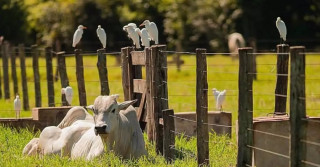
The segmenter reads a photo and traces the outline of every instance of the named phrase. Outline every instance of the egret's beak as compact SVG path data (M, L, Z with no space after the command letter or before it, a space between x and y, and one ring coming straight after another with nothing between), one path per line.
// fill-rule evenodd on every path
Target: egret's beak
M142 24L139 25L139 27L146 25L142 23Z
M87 29L87 27L83 26L83 29Z

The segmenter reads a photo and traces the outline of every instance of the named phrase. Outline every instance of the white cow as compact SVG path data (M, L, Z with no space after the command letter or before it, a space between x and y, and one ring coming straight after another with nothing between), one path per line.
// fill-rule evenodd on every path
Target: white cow
M238 48L246 47L245 46L245 41L243 37L240 33L233 33L228 36L228 41L229 53L230 51L232 58L233 56L233 59L237 57L238 53Z
M69 156L74 159L77 158L84 158L88 160L101 155L104 153L104 144L107 144L107 149L113 151L124 158L136 158L147 154L143 137L137 118L135 109L131 105L136 101L127 101L120 103L116 102L118 95L112 95L110 96L98 96L93 105L87 107L93 110L95 114L94 119L83 107L74 107L70 109L65 117L57 127L53 126L45 128L41 133L39 138L36 138L30 141L24 148L23 153L29 155L40 154L44 155L51 154L55 154Z

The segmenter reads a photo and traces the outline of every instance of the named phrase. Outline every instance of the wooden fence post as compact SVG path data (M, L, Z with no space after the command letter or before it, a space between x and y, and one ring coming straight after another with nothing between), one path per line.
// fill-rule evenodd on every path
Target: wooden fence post
M152 65L151 56L151 48L147 48L145 49L146 57L146 92L146 102L147 122L147 132L148 140L150 141L154 141L153 130L154 132L155 126L154 122L153 101L153 95L151 89L152 91L152 71L153 69L151 63Z
M130 80L134 79L133 78L129 78L129 58L130 52L134 49L131 47L126 47L121 49L122 68L122 83L124 95L124 99L127 100L133 99L132 98L132 93L130 93L130 88L134 86L130 85L131 84Z
M58 63L58 74L59 72L58 76L60 76L61 86L63 88L67 88L65 87L69 86L69 80L67 74L65 58L65 52L58 52L56 55ZM61 94L62 106L69 106L72 105L67 102L65 94Z
M13 83L14 93L14 95L17 95L19 93L18 88L18 83L16 69L16 55L18 54L17 49L16 47L12 47L11 50L11 55L10 53L11 61L11 75Z
M288 84L288 71L289 51L289 45L285 44L281 44L283 45L277 45L277 54L278 52L277 59L277 74L279 74L281 75L277 75L277 81L275 91L275 107L274 114L278 115L282 115L286 113L287 92Z
M164 157L166 158L167 162L173 162L174 160L175 154L175 150L172 148L175 148L175 135L174 130L175 132L174 115L174 111L171 109L167 109L162 111L163 115L163 127L164 125L163 134L163 147Z
M52 47L47 47L45 48L46 62L47 77L47 81L48 97L48 105L49 107L53 107L55 106L54 89L54 78L53 74L52 59Z
M163 154L163 126L159 123L159 119L162 118L162 110L167 109L168 109L168 103L167 80L167 59L166 55L163 51L167 50L165 45L153 45L151 48L151 63L150 63L152 71L151 74L152 77L151 82L152 83L151 90L152 105L153 109L151 111L151 119L152 127L154 127L153 131L153 135L156 146L156 152Z
M238 147L237 163L237 167L241 167L249 165L252 166L252 151L250 147L253 143L253 135L252 131L247 130L252 129L253 125L253 94L252 90L253 78L253 53L253 49L249 47L249 48L238 48L239 56L239 74L238 85L239 89L238 104Z
M297 46L293 47L290 47L291 72L290 83L290 142L290 167L301 167L306 165L300 161L305 160L306 150L305 143L301 142L305 137L306 128L305 130L306 123L301 119L306 119L306 113L305 90L305 53L304 55L305 47L303 46Z
M4 90L4 98L6 99L10 99L10 93L9 78L8 63L9 47L10 47L8 42L6 40L3 45L2 63L3 67L3 74Z
M196 105L197 127L197 148L198 162L198 166L201 165L209 165L209 145L208 122L208 93L207 72L207 64L206 57L205 52L206 54L206 49L197 48L196 51Z
M21 75L22 86L23 100L22 98L23 104L23 109L25 110L29 110L29 103L28 94L27 79L26 72L25 57L25 53L24 46L23 44L19 44L19 53L20 59Z
M100 85L101 95L109 95L110 93L108 78L108 71L106 66L107 62L106 54L105 53L105 49L100 49L96 51L98 52L98 54L97 69L98 67L100 81Z
M35 92L35 105L36 107L40 107L42 106L41 101L41 90L40 81L39 64L38 58L39 56L39 52L37 48L37 45L32 45L31 48L32 55L33 61L32 65L33 67L34 76Z
M80 49L75 49L76 68L76 74L78 87L79 97L79 101L81 106L85 106L87 105L86 98L86 94L85 85L84 76L83 59L82 55L81 54L80 55L81 51Z

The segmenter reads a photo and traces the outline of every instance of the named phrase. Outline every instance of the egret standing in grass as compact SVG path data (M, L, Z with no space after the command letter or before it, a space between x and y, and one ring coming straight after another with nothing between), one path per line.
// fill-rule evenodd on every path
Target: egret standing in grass
M16 118L19 119L20 118L21 106L21 101L18 94L17 96L16 94L16 97L14 101L14 109L16 113Z
M158 39L158 30L156 24L153 22L148 21L150 20L146 20L139 26L143 26L144 25L147 30L148 33L151 39L151 40L155 41L155 44L159 44Z
M82 25L79 25L77 29L74 34L73 38L73 42L72 46L75 47L76 47L76 46L80 41L82 37L83 33L83 29L84 29L88 28Z
M277 17L276 24L276 26L280 34L281 42L282 43L283 41L283 44L286 40L287 31L286 26L284 22L285 21L282 21L280 17Z
M61 93L64 94L65 94L66 99L68 103L68 105L71 105L73 97L73 91L72 87L68 86L66 88L62 88Z
M223 111L222 105L225 99L226 94L226 90L220 91L219 91L215 88L212 89L213 93L214 97L215 97L216 103L216 108L220 110L221 111Z
M104 29L100 27L102 26L101 25L98 25L98 27L96 31L98 37L104 49L105 47L106 49L106 43L107 37Z
M137 28L139 31L137 31L141 38L141 45L145 47L150 47L150 40L151 40L146 29L146 28L141 29L141 30Z

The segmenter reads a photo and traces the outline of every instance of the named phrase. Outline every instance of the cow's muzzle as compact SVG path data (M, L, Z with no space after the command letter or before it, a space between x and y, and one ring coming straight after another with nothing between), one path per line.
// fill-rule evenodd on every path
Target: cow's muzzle
M94 128L95 132L96 135L101 134L107 134L106 130L107 126L108 125L105 125L101 126L95 126L95 130Z

